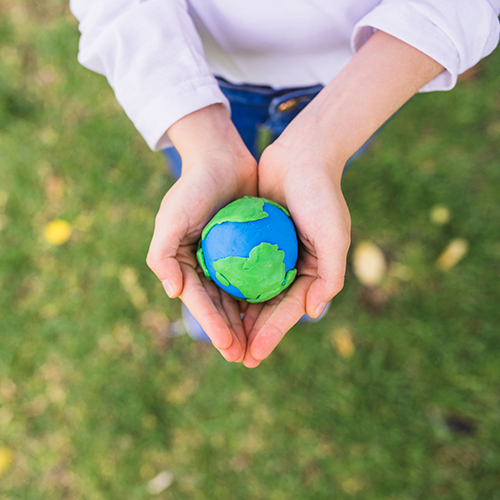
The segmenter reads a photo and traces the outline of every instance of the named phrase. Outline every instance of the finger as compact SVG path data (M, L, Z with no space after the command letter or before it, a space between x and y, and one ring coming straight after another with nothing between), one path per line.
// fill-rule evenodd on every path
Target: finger
M248 336L253 329L257 320L260 316L265 306L265 303L253 303L251 304L247 303L248 305L244 314L243 321L244 330Z
M244 321L245 331L248 332L247 349L243 363L248 368L255 368L262 362L253 357L250 351L250 342L252 342L260 328L265 324L276 308L284 294L284 293L265 303L253 304L251 305L260 307L252 307L247 313L248 317L245 316Z
M291 288L287 291L282 299L275 307L262 326L258 320L253 331L252 331L248 340L247 355L250 354L249 361L252 359L260 361L266 358L274 349L285 335L299 320L305 312L305 303L307 291L311 284L313 279L309 276L300 276L294 283ZM269 309L265 309L264 315L269 313Z
M242 361L246 348L246 336L245 336L238 304L236 300L213 283L200 273L200 280L208 295L223 320L229 328L234 341L228 349L218 349L227 361L238 362Z
M348 209L341 192L332 187L331 191L327 189L317 196L316 201L321 209L321 217L315 217L307 210L297 213L297 224L300 237L306 249L306 256L301 259L303 263L308 264L307 274L314 275L316 279L312 282L307 294L306 306L307 314L313 318L317 318L323 311L327 304L343 287L345 275L347 253L350 245L350 218Z
M239 300L241 301L238 301L239 306L240 314L245 314L249 307L250 303L244 300Z
M229 321L221 315L220 295L215 285L205 279L203 283L194 269L187 265L181 263L181 268L184 275L184 288L180 297L183 302L193 315L207 334L216 348L221 351L225 351L225 355L238 360L242 354L243 349L238 338L232 331L229 325Z
M158 245L156 248L150 247L146 260L147 264L162 283L165 291L170 298L178 297L182 291L183 287L183 275L178 260L173 256L168 256L164 254L169 250Z
M238 301L223 291L219 291L221 298L221 302L225 316L230 325L232 330L236 336L241 348L239 358L237 355L236 350L232 355L231 359L225 358L229 361L242 362L246 351L247 340L245 334Z
M265 323L272 313L276 306L276 305L282 298L280 294L279 298L274 299L265 303L258 303L250 304L243 319L244 328L248 338L250 338L251 332L256 331ZM248 344L248 339L247 342L247 348L243 362L247 368L255 368L262 362L253 358L249 351Z
M261 360L257 360L254 358L247 352L243 360L243 363L246 368L255 368L259 366L261 362Z
M183 275L178 261L176 258L179 248L181 240L185 237L186 229L183 215L172 212L164 206L158 213L155 222L155 228L146 261L148 265L151 269L161 281L167 294L172 298L179 296L182 292L183 286Z
M334 233L329 235L325 235L324 239L318 241L315 251L317 258L317 276L311 284L307 293L306 306L306 310L308 315L313 318L318 318L325 308L327 303L331 301L342 289L344 285L346 266L346 261L349 244L349 240L344 237L340 237Z

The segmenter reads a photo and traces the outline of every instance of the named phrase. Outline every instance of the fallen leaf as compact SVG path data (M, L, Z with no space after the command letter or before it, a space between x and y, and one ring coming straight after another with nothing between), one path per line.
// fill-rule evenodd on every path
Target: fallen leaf
M45 226L43 234L46 241L52 245L58 246L63 244L68 241L71 236L72 232L72 227L66 220L56 219Z
M436 205L431 209L430 214L430 219L432 223L439 226L448 223L451 218L451 211L447 206L443 205Z
M338 328L333 332L332 337L332 343L334 347L341 356L345 358L349 358L352 357L355 351L355 347L352 338L351 332L346 328Z
M463 259L468 252L469 246L468 241L462 238L458 238L451 241L438 258L436 264L439 269L443 271L447 271L454 267L459 262Z
M0 476L1 476L8 470L11 465L13 458L13 453L11 449L4 447L0 447Z
M379 285L386 273L387 269L387 263L384 255L382 251L375 243L368 241L362 241L355 247L353 255L353 271L359 281L366 286L374 286Z
M156 476L148 482L147 489L148 493L152 495L157 495L161 493L165 490L172 484L173 480L173 474L168 471L163 471Z

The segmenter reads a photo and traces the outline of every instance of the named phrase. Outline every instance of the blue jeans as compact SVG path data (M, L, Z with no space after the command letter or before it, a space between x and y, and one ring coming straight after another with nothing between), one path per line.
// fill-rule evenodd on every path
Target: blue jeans
M244 84L233 84L220 77L217 77L219 87L231 104L231 118L243 141L254 157L258 161L263 150L279 136L289 124L322 89L323 85L276 90L266 86L259 86ZM167 160L175 180L181 176L182 164L180 156L176 149L172 147L162 151ZM350 159L348 163L354 158L363 153L373 138L370 138Z
M232 84L217 76L218 85L231 104L231 118L243 141L254 157L258 160L263 150L280 135L293 118L324 88L320 85L308 87L276 90L270 87L241 84ZM166 156L173 175L176 179L180 177L182 164L180 156L175 148L168 148L161 152Z

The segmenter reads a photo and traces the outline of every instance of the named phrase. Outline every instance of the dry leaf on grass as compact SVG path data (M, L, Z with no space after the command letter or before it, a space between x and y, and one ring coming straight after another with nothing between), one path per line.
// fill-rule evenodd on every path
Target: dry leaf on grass
M447 206L443 205L436 205L431 209L430 214L430 219L432 223L439 226L447 224L451 218L451 211Z
M148 482L147 489L148 493L152 495L157 495L161 493L165 490L172 484L173 480L173 474L168 471L163 471L156 476L150 481Z
M448 271L460 262L465 256L468 252L469 247L469 243L464 238L458 238L451 241L438 258L436 264L439 269L443 271Z
M4 447L0 447L0 476L2 476L9 468L12 462L13 458L13 453L11 449Z
M346 328L338 328L332 333L331 338L332 343L337 352L344 358L348 358L352 357L355 352L355 346L353 342L351 332Z
M387 271L387 263L384 255L382 251L375 243L368 241L361 241L355 248L353 254L353 271L359 281L364 285L372 287L380 284Z

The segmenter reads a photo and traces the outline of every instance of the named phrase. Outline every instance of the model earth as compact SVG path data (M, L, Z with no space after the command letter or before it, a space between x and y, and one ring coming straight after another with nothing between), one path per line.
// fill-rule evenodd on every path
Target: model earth
M220 210L204 228L197 254L198 260L207 278L211 279L222 289L236 298L254 302L261 302L271 299L287 288L293 281L297 273L295 268L298 252L297 236L290 214L282 207L276 203L262 198L244 197L229 204Z

